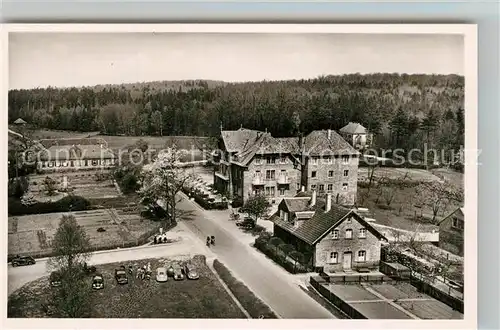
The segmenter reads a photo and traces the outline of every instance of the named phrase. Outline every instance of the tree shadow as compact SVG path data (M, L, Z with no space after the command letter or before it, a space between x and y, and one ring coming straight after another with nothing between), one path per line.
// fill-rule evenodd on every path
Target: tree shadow
M195 219L195 212L192 210L176 210L176 213L177 219L185 221L191 221Z

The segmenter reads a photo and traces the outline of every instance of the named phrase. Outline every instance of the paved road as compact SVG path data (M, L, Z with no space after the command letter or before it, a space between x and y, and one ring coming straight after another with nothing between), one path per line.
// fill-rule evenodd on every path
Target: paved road
M216 235L216 245L210 248L216 253L218 259L222 262L258 296L283 318L304 319L316 319L335 318L331 313L311 298L296 285L289 280L281 269L277 269L269 260L257 257L251 247L239 241L230 232L226 230L215 221L209 217L204 216L204 212L191 202L184 198L178 205L178 209L184 211L188 214L184 218L183 223L189 228L205 243L207 235Z
M124 249L120 249L108 251L101 251L93 253L88 263L97 265L132 260L138 260L148 258L177 257L185 256L188 258L198 254L206 254L206 248L195 239L190 240L184 236L182 242L163 245L147 246ZM41 259L37 259L37 263L34 265L18 267L12 267L9 263L8 270L8 293L9 295L23 285L29 282L50 274L49 270L47 266L47 258ZM176 231L182 231L184 226L181 222L177 228L176 226ZM188 231L187 227L185 230Z

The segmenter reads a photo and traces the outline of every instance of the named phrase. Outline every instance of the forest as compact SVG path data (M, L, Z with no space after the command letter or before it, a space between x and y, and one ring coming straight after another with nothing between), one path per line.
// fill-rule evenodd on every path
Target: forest
M403 149L422 148L425 143L430 148L457 152L464 143L464 77L456 75L428 75L382 74L358 75L321 76L313 79L232 83L199 80L185 81L169 81L116 85L104 85L80 88L42 88L27 90L9 90L9 124L20 117L39 128L88 132L95 131L110 135L153 136L215 136L222 126L225 131L242 127L268 131L277 137L304 134L317 129L339 129L351 121L358 122L375 134L375 146L382 149Z

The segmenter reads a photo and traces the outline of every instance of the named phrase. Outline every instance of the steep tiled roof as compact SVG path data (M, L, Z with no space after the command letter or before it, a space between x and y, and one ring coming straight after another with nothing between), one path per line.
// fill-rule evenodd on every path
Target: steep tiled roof
M221 135L225 145L227 152L241 152L249 146L253 145L256 141L259 135L263 133L259 131L242 128L234 131L221 131Z
M270 219L274 224L283 229L307 243L311 245L315 244L323 235L337 226L350 215L355 216L358 221L371 232L379 238L384 238L384 236L354 211L332 203L330 212L325 212L325 202L323 198L318 198L315 206L311 207L309 203L311 200L303 197L294 197L292 198L284 198L283 201L290 212L315 211L314 216L309 219L304 221L300 225L294 226L290 221L285 221L279 217L279 213L274 214Z
M312 132L306 136L304 144L306 152L310 155L324 156L333 155L359 155L359 152L357 151L336 132L333 130L318 130ZM327 136L330 134L330 137Z
M312 245L323 235L347 216L351 211L351 210L332 204L330 212L325 212L322 210L317 210L314 216L310 219L306 220L300 225L296 227L290 222L282 220L278 215L275 215L269 219L282 229L284 229L305 242ZM299 211L306 211L304 210L296 210Z
M367 132L366 128L362 126L362 125L358 123L351 122L346 125L347 126L342 127L339 131L343 133L354 134L366 134Z

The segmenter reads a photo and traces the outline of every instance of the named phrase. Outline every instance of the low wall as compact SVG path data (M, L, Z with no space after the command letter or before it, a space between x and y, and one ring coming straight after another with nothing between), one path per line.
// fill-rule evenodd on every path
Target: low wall
M412 276L410 282L414 286L420 291L442 302L463 314L464 312L464 301L458 298L452 296L440 289L425 281L414 276Z
M329 290L323 285L328 283L324 278L317 276L310 276L310 283L320 294L331 302L351 319L367 319L367 318L351 306Z

